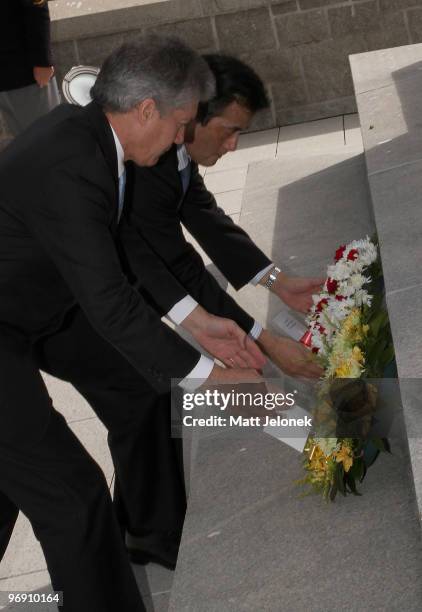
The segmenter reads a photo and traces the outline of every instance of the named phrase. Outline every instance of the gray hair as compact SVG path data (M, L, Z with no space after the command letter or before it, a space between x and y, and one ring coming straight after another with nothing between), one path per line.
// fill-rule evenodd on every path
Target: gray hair
M205 60L178 38L151 35L147 35L134 42L123 44L106 58L91 92L92 99L107 112L127 112L134 108L142 101L149 98L154 100L160 112L164 113L171 109L184 107L194 100L205 101L215 94L215 80Z

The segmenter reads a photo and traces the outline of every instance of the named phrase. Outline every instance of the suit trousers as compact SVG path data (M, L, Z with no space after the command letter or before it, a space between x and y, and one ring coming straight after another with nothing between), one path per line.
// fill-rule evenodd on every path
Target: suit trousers
M141 546L142 536L154 533L178 532L182 529L186 510L186 497L184 484L182 439L171 438L171 394L158 395L141 376L115 348L98 335L79 308L75 308L69 315L61 329L56 333L39 341L34 348L34 359L40 369L71 383L91 406L108 431L108 442L115 470L114 506L122 531L127 531L138 537Z
M0 558L6 549L19 509L27 516L42 547L54 590L63 592L63 609L67 612L141 612L145 610L127 556L105 478L101 470L66 424L65 419L53 407L25 337L2 325L0 331Z

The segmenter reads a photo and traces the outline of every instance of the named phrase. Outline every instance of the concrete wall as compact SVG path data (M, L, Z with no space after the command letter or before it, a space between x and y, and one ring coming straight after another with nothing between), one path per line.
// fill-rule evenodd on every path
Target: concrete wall
M57 1L51 2L52 26L56 64L59 76L72 66L81 63L99 65L107 54L123 41L135 39L140 32L152 31L179 35L200 52L221 51L234 54L250 63L265 80L272 99L272 109L260 117L254 128L265 128L333 116L356 111L351 75L348 60L350 54L422 41L422 0L366 0L362 1L314 0L167 0L163 1L133 0L116 0L113 4L119 9L109 10L110 0L91 0L87 9L85 3Z

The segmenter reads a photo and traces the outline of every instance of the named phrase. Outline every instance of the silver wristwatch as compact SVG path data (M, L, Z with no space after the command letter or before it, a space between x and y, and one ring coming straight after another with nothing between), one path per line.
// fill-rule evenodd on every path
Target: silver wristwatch
M271 271L271 272L268 278L265 283L265 286L270 290L275 282L278 275L280 274L281 270L276 265Z

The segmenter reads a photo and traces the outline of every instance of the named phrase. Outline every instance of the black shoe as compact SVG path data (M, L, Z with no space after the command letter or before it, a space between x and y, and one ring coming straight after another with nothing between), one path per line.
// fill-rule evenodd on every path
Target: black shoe
M153 532L148 534L140 536L135 536L129 533L126 534L126 547L128 551L130 561L135 564L145 565L151 562L156 563L170 570L174 570L176 565L181 535L179 532Z

